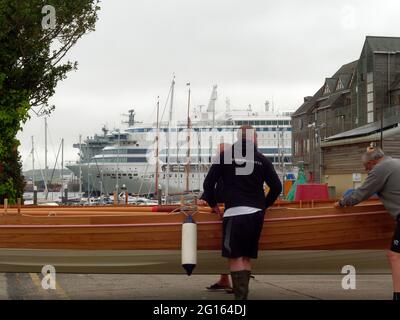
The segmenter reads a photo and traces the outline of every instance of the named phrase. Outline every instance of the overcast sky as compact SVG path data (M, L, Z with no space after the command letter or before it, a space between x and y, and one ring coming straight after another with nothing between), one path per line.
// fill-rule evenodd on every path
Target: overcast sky
M163 105L169 89L172 75L176 76L175 114L184 114L186 99L186 83L191 82L193 105L207 104L213 84L218 84L218 97L217 108L224 110L226 97L230 98L232 109L252 104L254 110L261 109L265 101L273 99L276 110L294 110L301 105L304 96L313 95L324 82L324 78L332 75L341 65L358 59L366 35L400 36L400 4L398 0L353 0L345 1L307 0L246 0L102 0L96 31L83 37L69 53L68 59L79 61L78 71L69 74L67 79L59 84L52 101L57 107L48 120L49 130L49 167L53 167L56 153L61 138L65 138L65 160L77 160L77 150L72 148L72 144L78 141L80 133L84 138L99 132L104 123L111 129L121 126L122 114L134 107L139 121L155 121L155 104L159 94ZM21 141L20 151L24 169L31 169L31 136L34 136L37 150L40 156L35 167L44 166L44 119L33 116L26 124L18 137Z

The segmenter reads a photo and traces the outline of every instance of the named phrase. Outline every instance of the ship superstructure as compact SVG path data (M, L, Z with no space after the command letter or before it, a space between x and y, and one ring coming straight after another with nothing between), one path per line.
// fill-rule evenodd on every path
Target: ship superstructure
M258 138L258 149L274 164L276 169L281 176L292 169L291 140L291 120L290 113L279 113L271 110L267 102L262 112L253 112L251 106L236 110L231 108L228 100L224 112L215 111L216 86L214 87L207 110L203 111L201 107L197 107L191 116L190 130L186 121L180 121L170 124L166 121L160 121L157 128L157 123L136 123L134 111L130 110L128 128L122 131L116 130L109 132L103 130L103 137L97 136L84 142L85 150L81 145L74 145L80 149L80 158L77 162L66 165L76 176L81 177L83 189L108 194L117 191L125 190L132 194L149 195L154 195L158 189L167 190L169 194L178 193L184 191L201 191L203 182L212 160L216 153L220 143L233 143L236 139L236 133L241 125L251 125L255 128ZM158 151L158 171L157 168L157 149ZM190 150L190 162L188 155Z

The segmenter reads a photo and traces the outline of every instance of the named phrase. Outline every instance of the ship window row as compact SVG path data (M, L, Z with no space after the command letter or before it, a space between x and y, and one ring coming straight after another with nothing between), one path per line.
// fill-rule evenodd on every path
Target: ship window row
M292 131L290 127L279 127L281 128L272 127L262 128L256 127L255 130L258 131L277 131L279 128L279 131ZM152 132L156 133L156 129L152 128L141 128L137 129L131 129L128 131L133 132L141 133L148 132ZM239 127L231 128L233 127L227 128L223 128L217 127L213 129L220 132L229 132L236 131L240 128ZM213 130L212 128L192 128L193 131L198 132L209 132ZM172 128L171 127L170 132L182 132L188 128ZM239 126L253 121L239 121L236 124ZM168 128L160 128L160 132L168 132ZM289 122L291 121L281 121L285 123L286 124L279 124L280 125L290 125ZM263 125L267 125L278 126L278 124L273 124L269 123L267 124L261 124ZM263 121L266 122L275 122L273 121Z
M127 177L130 179L134 178L132 177L136 177L139 175L136 173L132 174L128 174L120 173L118 175L119 178ZM178 174L176 173L170 173L169 176L171 178L175 177L176 178L180 177L181 178L187 177L185 173ZM109 177L112 179L116 179L117 174L103 174L103 177ZM163 173L165 174L158 174L158 177L161 178L165 179L167 175L167 174ZM153 178L157 175L153 174L149 174L146 178ZM190 173L191 177L194 178L198 177L198 174ZM290 159L285 159L284 163L290 163ZM204 178L206 177L206 173L201 173L203 174L199 174ZM99 175L98 173L97 178L101 178L101 177L100 173ZM275 159L271 158L270 160L272 161ZM142 179L145 176L141 176Z
M131 174L133 173L124 174L126 173L119 173L118 176L119 178L124 177L128 177L130 178L138 176L138 174L137 173ZM106 177L116 178L116 174L112 173L106 173L102 175L101 174L97 174L97 178Z
M100 158L96 159L95 163L147 163L147 157L114 157L112 158ZM265 148L265 150L259 150L264 154L272 155L270 154L279 155L283 154L286 158L286 154L290 154L290 148L283 148L279 149L269 148ZM210 162L211 158L210 156L190 156L191 162L199 162L206 163ZM169 155L170 162L186 163L188 157L184 156ZM168 158L164 155L159 157L160 161L166 163ZM266 157L270 159L274 159L274 157Z
M278 127L280 128L274 127L267 127L259 128L261 127L257 127L255 128L254 128L256 132L263 132L274 131L272 132L279 131L292 131L291 127ZM232 132L232 131L236 132L239 128L217 128L215 129L219 132ZM194 131L200 131L195 128ZM211 130L212 129L208 130L211 131Z
M280 162L291 163L291 157L285 154L284 155L280 154L280 155L276 154L275 156L266 156L267 159L274 163ZM212 161L211 157L201 157L200 159L197 157L191 157L190 163L209 163ZM169 162L171 163L186 164L187 162L187 157L175 157L171 156ZM160 161L164 163L168 162L166 157L160 157ZM285 158L283 159L280 158Z
M283 153L287 154L291 154L291 148L259 148L259 151L264 154L279 154Z
M191 162L195 163L199 162L200 163L210 163L211 159L211 157L210 156L204 157L200 157L196 156L198 157L191 157L190 159ZM187 157L182 157L170 156L170 162L179 163L186 163L187 161ZM160 156L160 161L166 163L168 162L166 156Z
M243 125L271 125L275 126L282 125L291 125L291 121L289 120L245 120L241 121L235 121L235 125L236 124L240 126Z
M283 162L289 164L292 162L291 157L284 157L284 159L278 159L278 157L267 157L272 163L277 164L281 162ZM139 175L136 173L119 173L118 176L120 178L127 177L130 179L134 178L132 177L136 177ZM117 174L113 173L107 173L102 175L104 176L102 177L109 177L113 179L116 179ZM171 179L173 177L177 178L178 174L174 173L176 174L171 173L170 175ZM159 178L166 178L166 174L159 174ZM156 175L152 174L147 177L149 178L154 178L154 176ZM193 173L191 174L192 178L195 178L195 174ZM101 174L97 174L97 178L101 178ZM206 176L205 172L204 174L200 174L204 177ZM185 174L180 174L181 179L184 175Z
M140 163L147 162L147 158L145 157L110 157L106 158L97 158L96 157L95 162L100 163L124 163L128 162L129 163Z
M285 148L281 147L283 148L260 148L258 149L261 153L266 154L279 154L283 153L287 154L291 154L291 148ZM190 152L192 156L199 156L199 150L200 150L201 155L208 155L210 154L210 150L208 147L207 149L191 149ZM171 148L169 152L169 155L171 158L177 155L177 148ZM184 148L179 149L179 155L186 155L188 149L186 147ZM167 152L166 148L161 150L160 151L160 155L162 155L166 156Z
M102 153L106 155L109 154L145 154L147 153L147 149L107 149L102 151Z
M120 134L119 139L120 140L125 140L129 137L125 134ZM114 135L108 138L111 140L116 140L114 141L118 140L118 134L114 134Z
M172 177L178 178L178 174L171 174L170 172L169 176L170 178L174 178ZM158 177L161 178L165 179L167 176L167 174L159 174ZM182 178L186 177L186 174L179 174L180 178ZM198 178L199 176L198 174L196 177L195 174L191 174L191 177L194 178ZM206 174L204 173L202 174L200 174L200 177L201 175L204 179L206 176ZM153 175L150 177L154 177Z

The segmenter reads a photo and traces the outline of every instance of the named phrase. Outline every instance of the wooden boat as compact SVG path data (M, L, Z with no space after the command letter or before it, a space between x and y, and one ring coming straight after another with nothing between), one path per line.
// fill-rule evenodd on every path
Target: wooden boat
M185 216L176 208L171 212L152 212L154 207L143 207L140 212L138 207L47 207L27 208L23 207L18 215L18 208L9 208L6 213L0 213L0 248L91 250L179 250L181 246L181 227ZM267 211L263 230L260 241L260 250L277 250L386 249L390 244L395 222L379 202L373 201L350 208L335 209L332 202L279 203ZM203 208L193 216L198 225L198 250L219 250L221 246L222 231L221 220L207 208Z

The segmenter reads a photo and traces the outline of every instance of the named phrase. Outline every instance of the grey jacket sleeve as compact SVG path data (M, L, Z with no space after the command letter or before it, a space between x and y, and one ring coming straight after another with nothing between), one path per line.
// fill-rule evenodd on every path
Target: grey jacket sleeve
M379 173L378 170L371 170L368 174L366 179L360 188L356 189L354 192L340 200L339 203L342 206L353 206L361 202L370 198L373 194L382 190L385 184L386 180L385 175Z

